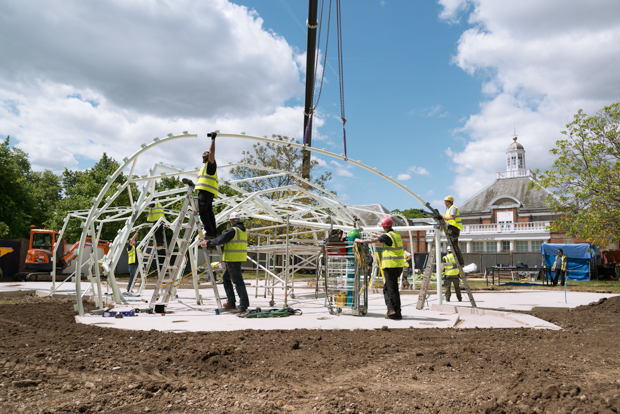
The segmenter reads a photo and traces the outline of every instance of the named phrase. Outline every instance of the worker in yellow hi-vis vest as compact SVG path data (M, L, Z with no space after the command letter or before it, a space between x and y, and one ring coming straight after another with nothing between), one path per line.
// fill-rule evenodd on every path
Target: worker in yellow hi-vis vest
M567 261L567 257L563 253L563 249L558 249L558 254L555 259L552 267L552 271L554 271L554 274L552 282L555 287L558 283L558 280L561 274L561 285L564 286L566 278Z
M249 305L249 300L242 274L242 265L247 259L247 232L238 212L233 212L229 216L231 227L213 240L204 240L200 243L203 248L224 245L222 262L223 261L225 265L225 270L222 279L227 298L227 302L223 306L224 309L230 310L234 313L242 313L246 312ZM233 283L239 297L239 307L236 307L236 302Z
M444 203L446 207L446 212L442 218L446 221L448 234L445 236L449 238L454 248L454 252L461 266L464 266L464 261L458 241L460 233L463 227L462 224L459 208L454 205L454 200L452 196L448 196L444 198Z
M198 208L201 221L205 230L204 239L209 240L217 237L217 228L215 216L213 209L213 200L218 195L219 187L219 183L215 158L215 141L217 134L215 131L206 135L211 138L210 149L202 154L202 159L203 165L199 172L197 180L195 184L190 180L186 178L182 179L182 182L198 191Z
M456 266L456 260L453 254L450 245L447 248L447 255L443 257L443 267L442 271L444 272L446 284L445 298L447 302L450 302L451 292L451 285L454 285L456 295L459 302L463 301L462 300L461 292L459 282L460 277L458 268Z
M161 204L156 197L151 203L147 205L148 211L147 222L151 223L155 226L158 226L155 230L155 237L156 241L157 249L165 249L164 232L164 227L163 223L158 225L155 223L161 218L165 218L164 211L162 204Z
M369 239L355 239L355 243L370 243L379 242L383 243L382 260L382 269L385 281L383 290L384 298L388 310L385 319L402 320L401 307L401 303L398 282L399 277L402 273L405 261L405 255L401 237L397 232L393 230L393 220L389 217L384 217L380 223L385 233L383 235Z

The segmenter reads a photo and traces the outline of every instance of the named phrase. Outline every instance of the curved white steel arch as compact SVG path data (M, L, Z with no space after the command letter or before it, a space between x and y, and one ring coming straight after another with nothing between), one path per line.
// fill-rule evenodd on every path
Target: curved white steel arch
M182 188L158 192L154 189L156 181L164 177L177 176L197 177L199 168L188 171L159 163L155 164L147 174L137 178L133 178L135 168L138 160L141 155L158 145L179 139L198 138L197 134L189 134L185 131L180 135L168 134L168 138L155 138L150 144L144 144L132 155L123 159L123 164L111 175L97 197L92 198L93 205L84 219L77 256L76 269L80 269L84 263L84 245L86 237L90 235L96 246L101 229L96 229L95 224L102 226L107 222L125 220L125 225L119 232L106 256L99 258L97 250L93 249L91 263L101 263L111 285L115 302L122 303L123 299L116 284L113 270L117 263L137 219L153 197L158 197L165 208L184 197L187 188ZM353 228L355 214L332 193L290 172L241 164L218 165L218 170L237 166L269 172L275 176L290 175L305 186L313 188L315 193L299 185L268 189L259 192L249 193L235 184L239 182L264 179L273 175L260 176L241 180L222 180L223 184L228 185L242 194L234 196L215 199L214 205L224 205L223 211L216 216L218 223L224 221L232 211L240 211L242 216L259 218L281 223L285 222L283 214L289 215L289 223L294 226L327 229L332 227L347 230ZM430 207L420 197L392 178L358 161L346 159L343 154L338 155L322 149L306 147L307 150L347 162L371 172L395 185L413 197L425 206ZM218 138L233 138L246 139L303 149L303 145L274 139L238 134L218 133ZM104 197L116 180L125 169L129 169L128 179L117 190L112 196ZM281 199L275 204L260 195L272 192L282 192L295 195L292 200ZM83 316L81 280L77 271L75 281L77 303L74 309ZM131 205L124 208L110 207L113 201L126 190L128 191ZM301 196L305 198L313 198L317 204L310 207L293 201ZM377 232L382 230L375 224L363 222L365 231ZM96 265L96 281L91 280L91 287L94 293L94 284L98 283L99 297L101 297L101 287L98 276L98 267ZM131 189L131 183L142 185L135 201ZM431 230L434 226L416 226L415 230ZM413 230L408 226L395 228L400 231ZM174 217L175 211L167 209L166 214ZM165 225L171 226L175 221L164 220ZM297 218L290 219L291 212L295 212ZM302 218L309 214L312 220ZM324 223L328 217L332 223ZM97 306L103 307L100 301Z

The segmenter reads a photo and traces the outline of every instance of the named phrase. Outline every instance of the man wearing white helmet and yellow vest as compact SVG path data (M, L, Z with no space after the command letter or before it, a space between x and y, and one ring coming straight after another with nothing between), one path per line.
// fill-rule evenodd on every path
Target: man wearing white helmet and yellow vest
M200 243L202 247L212 247L220 245L224 246L223 256L222 260L225 265L225 271L222 278L227 298L227 302L223 306L223 308L238 313L246 312L249 305L249 300L242 274L241 266L247 259L247 234L246 229L238 212L234 212L230 214L230 221L231 227L219 236L211 240L204 240ZM239 307L236 307L236 302L235 293L233 289L233 283L239 297Z
M464 266L464 261L458 241L460 233L463 227L458 207L454 206L454 200L452 196L448 196L444 198L444 203L446 207L446 212L443 217L446 222L448 231L447 237L448 237L454 248L454 252L461 266Z
M451 292L451 285L454 285L456 295L459 302L462 301L461 290L460 291L459 279L460 277L458 268L456 266L456 260L453 254L450 245L447 248L447 255L443 257L443 269L445 277L446 285L445 297L447 302L450 302Z

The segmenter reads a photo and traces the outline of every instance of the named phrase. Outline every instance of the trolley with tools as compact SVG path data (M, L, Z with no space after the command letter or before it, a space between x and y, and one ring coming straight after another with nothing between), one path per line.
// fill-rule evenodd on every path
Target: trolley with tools
M327 242L323 244L321 254L317 262L317 283L316 287L317 297L320 290L320 285L323 284L325 295L325 305L331 314L338 315L345 309L350 309L352 315L366 315L368 308L368 285L371 268L368 264L369 252L367 246L357 243L345 241L341 242Z

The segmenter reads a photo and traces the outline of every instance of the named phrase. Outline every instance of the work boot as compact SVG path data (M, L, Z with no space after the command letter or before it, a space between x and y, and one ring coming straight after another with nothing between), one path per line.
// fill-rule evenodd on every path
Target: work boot
M458 301L461 302L462 302L462 298L458 298Z
M239 307L233 310L232 309L232 313L236 313L234 314L241 313L245 313L247 311L247 307Z
M394 316L397 312L395 310L388 310L386 317L387 316L391 317Z
M222 306L223 309L226 310L232 310L236 309L236 305L233 303L225 302Z
M445 297L446 302L450 302L450 297Z
M194 182L192 180L185 178L183 178L182 181L185 185L187 185L192 188L196 187L195 186Z

